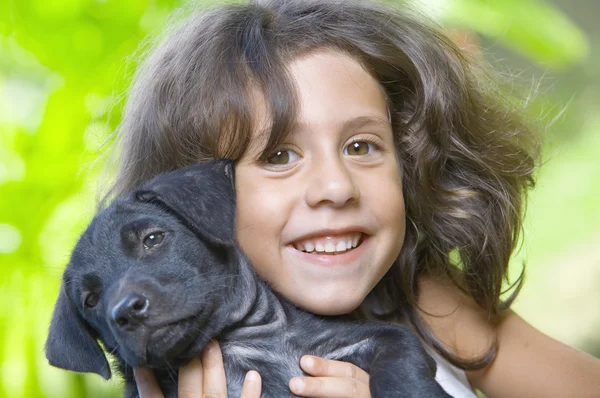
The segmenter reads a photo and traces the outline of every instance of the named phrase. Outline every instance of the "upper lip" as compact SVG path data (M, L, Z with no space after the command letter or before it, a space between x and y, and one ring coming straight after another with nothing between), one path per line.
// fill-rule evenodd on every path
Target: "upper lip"
M317 238L321 238L331 236L337 236L357 232L364 234L369 234L368 230L363 226L349 226L341 228L329 228L314 230L305 234L299 235L290 240L287 244L291 244L295 242Z

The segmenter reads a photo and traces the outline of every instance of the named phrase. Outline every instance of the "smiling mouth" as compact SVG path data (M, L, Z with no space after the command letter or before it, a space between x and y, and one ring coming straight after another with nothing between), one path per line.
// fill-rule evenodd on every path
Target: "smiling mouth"
M306 239L292 243L292 246L297 250L307 253L332 255L345 253L358 247L364 241L364 235L359 232L354 232L337 236L331 236Z

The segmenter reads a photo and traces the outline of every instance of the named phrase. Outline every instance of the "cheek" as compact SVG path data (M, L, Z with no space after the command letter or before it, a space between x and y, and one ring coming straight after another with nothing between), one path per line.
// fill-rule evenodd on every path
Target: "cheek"
M249 260L253 268L262 279L273 283L277 281L280 270L280 253L279 248L280 244L277 238L277 226L272 224L273 220L269 220L269 215L258 211L248 206L245 210L240 211L240 216L236 223L237 236L238 244Z
M395 239L395 243L393 251L395 252L394 261L398 256L403 246L404 241L406 232L406 215L403 197L401 197L401 200L398 204L396 210L397 217L393 218L395 233L394 231Z
M387 169L382 170L376 175L368 175L362 176L361 183L361 188L362 192L368 199L371 210L382 216L385 215L385 219L403 220L405 216L404 198L400 173L398 169L391 164Z
M406 212L404 198L401 184L399 182L398 184L390 188L389 196L389 200L392 202L394 207L392 212L395 222L402 231L402 237L404 234L406 219Z
M242 202L238 201L237 209L236 228L237 241L241 249L246 255L255 269L261 277L265 278L263 267L270 255L267 242L268 230L266 223L261 221L261 214L260 210L252 206L251 198L246 197Z
M248 190L238 189L237 192L236 217L236 234L238 242L244 252L249 254L255 246L264 244L264 235L267 229L268 219L264 219L262 204L257 195Z
M406 229L406 212L404 198L402 190L402 187L399 183L398 185L391 194L390 197L395 198L394 203L394 207L391 213L395 216L391 218L394 225L395 225L398 242L398 253L401 248L404 241Z
M236 233L238 244L247 256L255 269L263 279L269 279L270 271L279 260L279 251L281 230L284 223L285 207L276 192L271 192L265 184L253 183L254 179L248 183L248 178L238 180L236 187L237 196L236 201Z
M398 255L404 240L406 225L406 216L405 205L400 177L397 170L392 168L382 175L380 179L373 179L367 180L370 185L368 189L370 202L369 206L378 221L380 227L385 231L384 236L390 251L389 256L394 258Z

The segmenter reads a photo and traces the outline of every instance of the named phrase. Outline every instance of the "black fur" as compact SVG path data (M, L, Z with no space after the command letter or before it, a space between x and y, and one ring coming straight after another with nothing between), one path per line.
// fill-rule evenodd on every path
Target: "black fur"
M234 242L234 193L231 180L231 163L224 161L215 161L160 175L135 192L117 199L95 217L76 245L64 274L46 345L46 356L52 365L73 371L97 373L108 380L112 374L98 340L116 360L117 368L126 380L125 397L138 397L132 367L153 367L166 397L177 397L177 369L199 354L210 339L218 339L223 352L229 397L239 397L244 375L249 369L256 369L263 377L263 397L292 397L287 385L290 377L302 375L298 359L305 354L352 362L369 373L371 394L374 398L395 397L449 397L435 380L435 362L428 356L417 338L405 327L385 323L352 321L346 317L323 317L302 311L272 291L255 273Z

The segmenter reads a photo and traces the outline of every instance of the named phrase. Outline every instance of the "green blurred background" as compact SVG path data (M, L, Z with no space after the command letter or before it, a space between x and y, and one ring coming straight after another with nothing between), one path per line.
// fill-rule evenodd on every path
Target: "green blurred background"
M126 89L137 62L134 54L145 38L157 35L170 12L187 3L179 0L2 0L0 10L0 397L118 397L120 386L118 381L103 382L99 376L83 376L51 368L44 359L43 346L61 274L76 239L93 215L99 178L105 162L106 141L118 122ZM533 92L531 113L547 125L545 154L537 188L533 191L527 213L525 244L514 260L516 276L523 261L527 262L527 282L514 308L540 330L568 344L600 357L600 108L600 23L600 2L593 0L422 0L418 6L450 30L468 51L479 51L503 74Z

